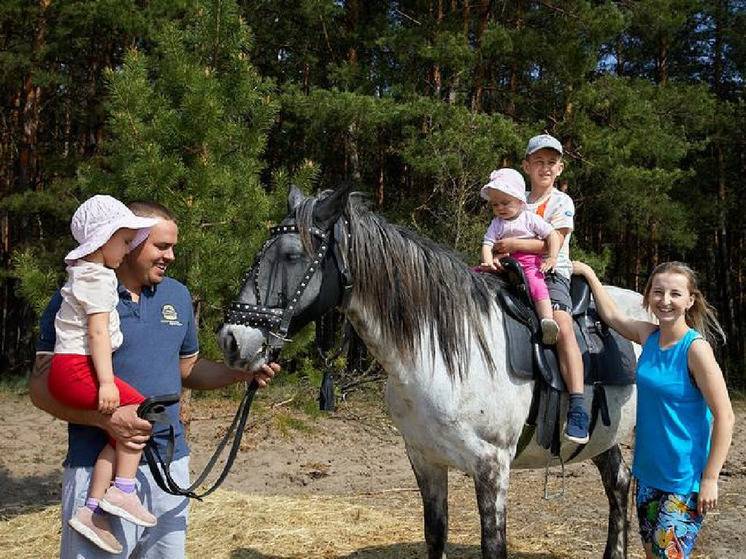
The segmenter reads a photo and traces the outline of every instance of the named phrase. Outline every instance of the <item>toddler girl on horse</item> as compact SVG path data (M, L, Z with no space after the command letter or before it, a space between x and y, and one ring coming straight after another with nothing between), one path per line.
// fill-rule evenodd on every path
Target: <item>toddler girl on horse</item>
M526 211L525 183L521 173L509 168L502 168L491 173L489 182L482 187L479 195L491 205L494 216L484 236L481 253L480 269L496 271L501 268L500 259L508 254L493 254L493 246L499 240L509 238L532 239L536 238L546 240L548 257L542 261L542 255L524 252L517 252L510 254L522 267L538 315L541 321L542 339L543 344L555 344L559 333L559 327L553 316L553 312L547 286L544 280L544 273L551 271L557 263L557 256L561 245L559 235L549 223L534 213Z

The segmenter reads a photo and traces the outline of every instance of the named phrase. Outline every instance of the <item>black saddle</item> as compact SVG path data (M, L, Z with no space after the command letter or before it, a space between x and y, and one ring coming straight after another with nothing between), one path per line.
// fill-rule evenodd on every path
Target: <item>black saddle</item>
M559 455L559 406L561 393L565 390L555 346L546 346L541 343L541 329L521 266L513 258L501 259L504 271L501 284L497 291L497 299L503 311L509 362L512 372L519 377L537 381L527 424L535 427L538 443L544 448L550 448L555 455ZM594 386L591 408L591 432L600 414L606 426L610 424L604 389L606 385L634 385L636 361L632 344L602 322L593 302L590 288L583 277L572 276L571 290L573 326L583 359L585 384ZM522 437L517 454L531 441Z

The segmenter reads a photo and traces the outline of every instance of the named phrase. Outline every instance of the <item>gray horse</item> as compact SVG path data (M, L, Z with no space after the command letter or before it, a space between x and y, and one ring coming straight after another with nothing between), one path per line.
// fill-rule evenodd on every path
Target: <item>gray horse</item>
M429 559L444 559L448 525L447 474L449 467L461 470L473 477L481 522L481 546L483 558L506 558L506 501L510 468L541 468L553 459L533 440L514 461L516 448L528 414L534 383L512 375L506 356L506 341L501 308L495 303L493 277L474 273L451 251L406 229L392 225L368 210L344 188L316 197L305 197L295 188L289 193L289 214L273 232L247 275L237 301L230 308L218 335L228 365L252 370L266 362L295 331L337 305L387 373L386 398L393 421L401 432L421 493L424 509L424 529ZM629 472L622 460L618 442L627 439L634 425L636 395L634 386L606 387L612 427L597 426L588 445L571 462L593 459L601 474L610 506L605 558L626 557L626 519ZM642 314L640 294L610 287L617 304L632 314ZM569 443L560 450L567 459L577 447Z

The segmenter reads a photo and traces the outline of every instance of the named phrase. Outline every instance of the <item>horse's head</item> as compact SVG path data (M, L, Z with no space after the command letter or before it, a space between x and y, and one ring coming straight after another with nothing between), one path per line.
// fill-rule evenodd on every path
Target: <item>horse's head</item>
M245 276L238 298L230 305L218 335L226 362L230 367L253 370L276 357L281 347L293 333L341 303L350 289L350 285L347 257L349 229L343 213L350 192L348 187L338 189L328 194L317 197L306 197L296 188L292 186L288 198L288 213L279 226L271 228L270 235Z

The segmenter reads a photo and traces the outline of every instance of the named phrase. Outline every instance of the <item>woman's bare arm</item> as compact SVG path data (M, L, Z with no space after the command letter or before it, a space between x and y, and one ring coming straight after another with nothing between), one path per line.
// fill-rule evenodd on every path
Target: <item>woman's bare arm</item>
M651 332L657 328L656 324L631 318L619 310L615 303L606 291L592 268L586 264L578 261L573 261L573 273L584 276L588 282L593 293L597 309L603 321L626 338L639 344L643 344Z
M735 419L724 378L721 370L715 358L710 344L704 340L700 339L693 342L688 353L688 366L713 416L710 452L700 482L700 488L698 504L698 510L700 514L716 507L718 499L717 481L731 444L734 423Z

